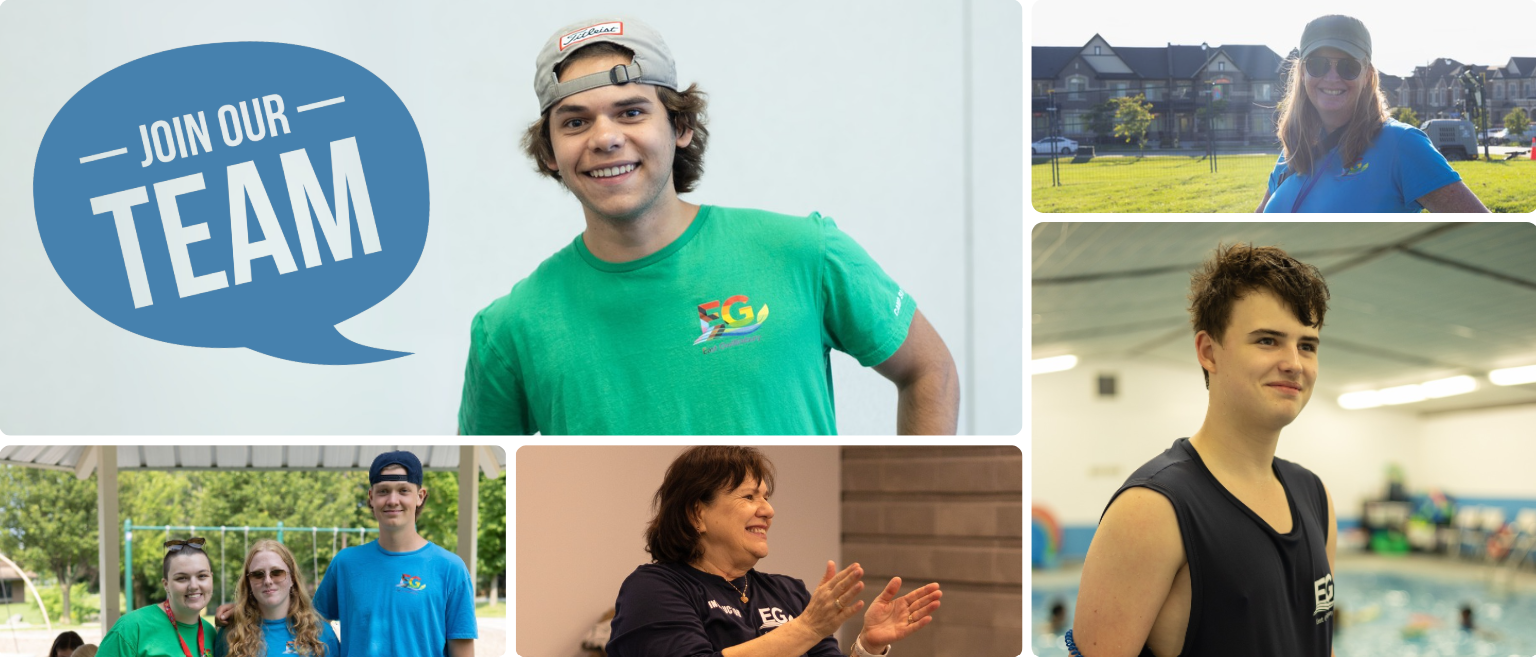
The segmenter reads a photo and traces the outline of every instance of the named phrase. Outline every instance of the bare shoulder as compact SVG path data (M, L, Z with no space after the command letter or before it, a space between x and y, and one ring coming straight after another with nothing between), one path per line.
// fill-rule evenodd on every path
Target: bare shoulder
M1094 536L1083 566L1074 624L1074 638L1085 654L1134 657L1140 652L1185 560L1180 530L1172 503L1162 494L1144 487L1133 487L1122 492L1108 508Z

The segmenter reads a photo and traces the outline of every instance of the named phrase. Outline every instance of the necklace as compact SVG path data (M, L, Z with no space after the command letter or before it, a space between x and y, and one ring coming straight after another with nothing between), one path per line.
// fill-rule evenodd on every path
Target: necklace
M750 588L750 580L746 581L743 588L738 589L729 579L726 579L728 585L729 585L741 595L740 599L742 603L747 603L749 600L745 591Z

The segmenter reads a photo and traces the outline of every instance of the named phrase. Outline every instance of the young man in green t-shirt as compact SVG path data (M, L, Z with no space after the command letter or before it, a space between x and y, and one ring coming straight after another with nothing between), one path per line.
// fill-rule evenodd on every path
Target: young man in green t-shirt
M700 176L705 143L704 94L694 85L679 91L674 61L659 34L639 21L615 19L580 22L556 32L538 55L535 85L542 112L522 140L539 173L559 180L582 204L587 230L475 317L459 419L461 434L830 434L836 431L828 349L838 348L893 381L899 390L897 431L904 434L954 434L960 390L952 357L911 297L888 277L860 246L819 213L804 217L686 203L677 193L692 191Z

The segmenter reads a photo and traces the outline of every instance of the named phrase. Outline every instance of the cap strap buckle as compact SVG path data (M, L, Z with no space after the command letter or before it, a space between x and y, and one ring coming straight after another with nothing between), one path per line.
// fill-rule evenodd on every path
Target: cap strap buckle
M639 63L633 63L629 65L617 65L607 71L601 71L563 82L555 82L553 96L556 100L603 86L627 84L633 82L637 83L642 81L643 72ZM556 101L550 101L551 105Z

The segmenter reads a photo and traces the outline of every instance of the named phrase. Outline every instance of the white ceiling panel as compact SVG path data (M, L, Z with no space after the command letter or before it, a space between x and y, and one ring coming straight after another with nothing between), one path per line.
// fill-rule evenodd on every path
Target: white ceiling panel
M1031 335L1034 358L1072 353L1082 357L1144 358L1170 363L1193 363L1193 336L1187 313L1189 276L1222 242L1282 247L1293 256L1322 270L1332 294L1322 333L1319 390L1322 394L1382 387L1462 374L1484 377L1489 369L1536 363L1536 226L1529 223L1291 223L1125 223L1037 224L1032 231ZM1475 393L1412 405L1414 409L1427 412L1505 404L1536 403L1536 384L1503 388L1486 383Z

